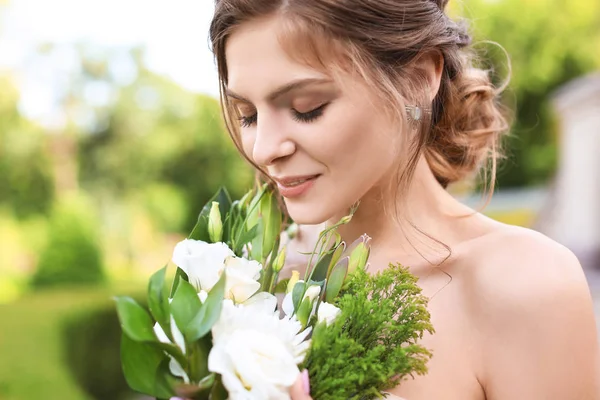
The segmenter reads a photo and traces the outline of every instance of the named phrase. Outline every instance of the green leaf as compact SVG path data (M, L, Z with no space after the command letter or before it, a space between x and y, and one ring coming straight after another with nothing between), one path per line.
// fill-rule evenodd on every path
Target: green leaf
M312 280L320 281L326 279L331 261L334 254L334 250L330 250L323 255L319 260L315 266L311 276Z
M263 226L264 232L262 246L261 260L264 260L272 252L281 233L282 215L277 203L274 193L272 191L268 191L261 201L260 206L261 213L263 220Z
M251 259L255 260L262 261L262 254L263 234L264 230L263 228L264 224L262 219L259 219L256 226L257 233L252 241L251 246L252 244L251 253Z
M216 381L216 375L217 374L211 373L198 382L197 387L201 390L203 390L208 389L212 387Z
M307 286L305 282L300 282L300 281L295 284L295 285L292 292L292 299L295 312L296 311L297 311L301 301L306 291Z
M312 310L312 302L307 296L301 303L301 304L296 313L298 319L304 328L307 325L310 314Z
M144 342L142 341L157 341L157 339L153 329L154 324L148 312L133 299L129 297L120 296L115 298L117 305L117 310L121 326L125 334L134 341Z
M274 292L275 293L285 293L287 288L287 286L290 280L290 278L286 278L279 281L275 287Z
M165 277L167 268L166 266L161 269L152 275L149 282L148 289L148 303L151 314L170 338L171 335L170 326L169 302L168 301L167 290L165 286Z
M182 281L179 286L173 298L171 305L171 312L177 326L183 334L187 342L188 341L194 341L187 336L186 337L187 327L201 308L201 303L195 288L190 284L188 282Z
M212 345L212 338L209 334L190 344L188 357L189 359L189 378L194 382L199 381L211 372L208 369L208 359Z
M158 348L149 343L136 342L131 339L124 333L121 338L121 358L123 374L129 386L134 390L153 397L162 398L169 398L175 395L175 394L167 379L157 379L163 372L162 365L164 361L169 361L168 357Z
M236 243L239 247L241 249L245 244L253 242L254 239L257 235L258 229L258 225L254 225L250 230L241 232L239 237L236 239Z
M225 218L229 213L231 209L232 205L232 201L230 195L225 187L221 187L215 195L211 198L207 204L209 208L213 201L219 202L219 208L222 218Z
M206 301L201 306L196 314L187 326L184 336L188 337L191 342L201 338L209 332L218 319L221 313L222 305L225 293L226 274L224 272L218 281L208 294Z
M222 382L221 377L218 377L212 389L210 399L213 400L226 400L228 399L228 395L227 391L223 385Z
M171 374L169 366L170 360L167 358L163 358L157 369L155 377L155 388L166 393L175 394L174 387L178 382L178 378Z
M311 279L308 283L309 288L311 286L319 286L321 289L321 294L325 294L323 290L327 281L325 280L319 281L315 281ZM318 296L321 297L325 297L323 296Z
M231 245L233 241L234 241L236 237L236 233L234 232L235 226L234 222L236 218L236 216L239 212L235 206L236 202L234 202L230 211L225 217L224 215L223 224L223 242Z
M252 198L248 207L248 211L246 222L247 228L251 228L257 224L259 220L260 210L260 202L262 197L265 193L265 189L263 189L259 192Z
M336 246L328 267L327 278L331 272L333 268L339 261L344 253L346 249L346 244L343 242L339 242Z
M196 384L180 384L176 386L175 390L179 398L189 399L194 400L211 400L210 393L217 379L216 374L210 373L203 378Z
M339 262L339 263L335 265L331 273L328 281L326 287L326 292L325 301L329 303L333 303L333 301L338 295L344 283L347 274L348 268L348 262L350 258L346 257Z
M204 210L200 213L197 222L192 231L188 237L190 239L198 240L206 242L210 242L208 228L209 217L207 212L206 215L203 214Z
M201 241L210 242L210 239L208 231L209 216L213 201L219 202L219 208L222 218L226 218L227 215L231 206L231 200L228 193L225 188L221 188L204 206L199 214L197 222L188 238Z
M181 268L177 267L171 290L169 297L172 298L174 295L181 281L189 282L189 279L186 273Z
M160 349L166 352L174 358L175 358L178 363L185 369L188 363L186 357L178 346L174 344L170 343L156 342L151 343L155 347Z

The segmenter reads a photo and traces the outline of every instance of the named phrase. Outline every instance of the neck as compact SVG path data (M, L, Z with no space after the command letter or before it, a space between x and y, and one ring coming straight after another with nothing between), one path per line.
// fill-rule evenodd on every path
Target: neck
M371 237L372 259L390 260L390 257L401 257L405 259L423 258L430 263L437 264L443 261L449 254L448 247L452 248L460 239L458 216L468 214L470 210L457 202L437 181L423 157L418 164L411 185L405 194L399 193L398 197L405 196L396 200L396 208L383 206L394 203L382 197L380 189L374 189L363 197L359 206L350 222L339 227L338 231L346 243L350 243L364 233ZM337 222L339 218L328 221L328 225Z

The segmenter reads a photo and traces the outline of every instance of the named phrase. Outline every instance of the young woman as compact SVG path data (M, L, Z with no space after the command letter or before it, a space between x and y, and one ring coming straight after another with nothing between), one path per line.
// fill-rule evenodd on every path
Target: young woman
M378 271L394 261L410 267L430 300L429 307L436 332L421 342L433 352L428 374L407 380L389 393L410 400L467 400L600 399L599 349L590 294L578 260L567 249L536 232L496 222L456 201L446 190L448 185L471 177L483 166L490 166L493 183L499 141L508 128L497 101L499 90L492 85L487 72L474 67L468 32L444 13L446 0L218 0L210 34L220 76L222 103L228 128L239 150L263 175L277 184L291 218L301 227L289 250L311 250L321 225L336 221L360 201L352 222L339 229L346 243L365 233L372 237L371 271ZM300 380L291 392L294 399L308 398Z

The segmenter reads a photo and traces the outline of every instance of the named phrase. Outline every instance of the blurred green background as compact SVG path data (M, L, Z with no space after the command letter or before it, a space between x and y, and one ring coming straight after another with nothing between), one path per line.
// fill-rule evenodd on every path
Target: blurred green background
M119 328L110 297L118 293L142 296L148 276L170 259L172 248L189 231L201 206L220 185L227 185L236 197L252 185L252 172L240 158L224 130L218 103L214 95L198 93L148 65L147 48L133 44L119 45L39 40L27 55L30 64L40 67L32 73L43 75L48 67L60 66L66 47L73 67L54 82L60 94L53 99L53 112L61 118L37 118L26 111L36 97L23 95L30 89L22 83L23 67L0 67L0 400L59 399L132 399L120 375L118 355ZM477 39L498 42L508 53L512 66L511 83L503 99L515 111L513 132L506 144L507 160L502 163L498 178L499 190L545 187L556 171L558 127L549 102L551 94L560 86L580 76L600 70L600 2L593 0L465 0L459 3L450 1L452 14L469 16ZM508 76L507 57L500 47L480 42L476 47L493 68L498 83ZM535 218L536 208L516 205L502 211L488 210L494 218L528 227ZM6 18L11 8L23 2L35 7L34 1L0 1L0 41L11 21ZM205 47L206 36L189 38L199 46L185 50L191 55ZM156 26L157 31L178 24L175 20ZM123 79L118 70L126 64L129 79ZM117 2L99 7L113 7L112 14L120 14ZM143 2L136 17L144 17ZM127 22L135 31L136 19ZM69 13L69 9L57 9L56 13ZM111 29L110 21L105 21L107 31Z

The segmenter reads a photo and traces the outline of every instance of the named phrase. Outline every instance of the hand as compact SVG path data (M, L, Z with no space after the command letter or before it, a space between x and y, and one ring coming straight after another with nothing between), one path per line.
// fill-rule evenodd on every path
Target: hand
M310 395L310 387L308 371L304 370L300 375L290 390L291 400L312 400L312 397Z

